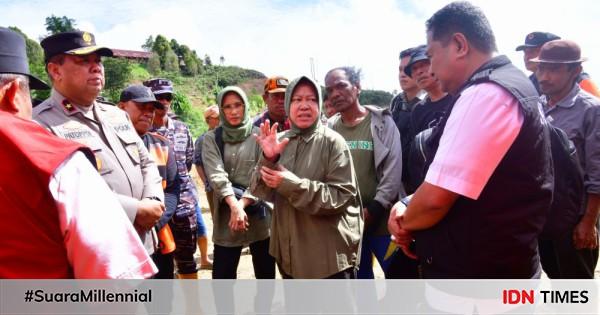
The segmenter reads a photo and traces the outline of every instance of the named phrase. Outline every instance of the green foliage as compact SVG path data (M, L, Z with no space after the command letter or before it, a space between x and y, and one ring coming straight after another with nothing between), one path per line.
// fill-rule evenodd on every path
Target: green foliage
M132 68L131 73L132 76L132 80L137 81L144 81L149 79L152 77L151 75L146 68L144 68L141 64L134 62L131 63Z
M146 39L145 43L141 46L143 50L148 52L152 51L154 44L154 40L152 35L151 35Z
M231 85L237 85L243 82L254 79L265 79L266 77L264 74L255 70L241 68L236 66L228 66L222 67L215 66L211 67L205 67L203 73L203 77L207 78L211 82L215 83L208 83L215 86L215 84L219 87L223 87Z
M152 54L148 61L147 62L147 68L150 73L154 75L159 75L161 71L161 63L160 58L157 53L152 53Z
M262 112L266 107L266 105L262 97L262 95L256 94L251 94L248 96L249 108L249 112L251 116L254 116Z
M181 120L187 124L193 137L196 138L207 130L208 128L204 120L202 111L198 108L193 106L189 98L184 94L180 92L175 92L174 94L173 101L171 106L173 110Z
M360 94L359 100L361 104L366 105L370 104L371 105L376 105L380 107L387 107L391 101L393 95L387 91L377 90L362 90Z
M197 75L199 72L198 59L195 51L190 50L189 46L184 45L180 45L178 50L180 55L183 59L184 65L182 69L183 74L193 76Z
M58 17L54 15L45 18L46 29L50 35L59 33L63 32L72 31L76 30L75 26L76 24L75 20L67 17L67 16Z
M177 39L171 39L170 44L171 49L175 52L175 54L179 56L182 55L181 48L181 47L177 41L175 40Z
M133 67L131 62L125 59L111 58L106 58L103 62L105 70L105 79L104 96L113 102L117 102L122 90L132 79L132 71Z
M174 50L168 50L166 53L164 66L164 70L168 72L175 72L179 71L179 59L177 55L172 51Z
M168 51L172 51L172 49L168 40L162 35L157 35L153 45L152 50L154 52L159 56L160 62L163 68L163 70L166 64L166 60Z

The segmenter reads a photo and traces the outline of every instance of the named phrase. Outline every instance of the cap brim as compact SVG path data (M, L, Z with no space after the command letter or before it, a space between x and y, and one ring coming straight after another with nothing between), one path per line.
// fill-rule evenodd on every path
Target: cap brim
M277 89L273 89L266 92L270 94L275 93L281 93L281 92L285 93L286 89L287 88L275 88Z
M173 91L169 90L159 90L155 91L153 91L151 92L155 95L164 94L174 94Z
M130 100L133 101L137 103L152 103L156 108L161 109L165 107L159 102L153 98L139 98L138 99L134 99Z
M50 88L50 86L48 85L43 81L32 75L28 75L29 77L29 88L35 90L49 90Z
M97 46L86 46L88 47L83 47L71 50L64 52L65 54L76 55L87 55L93 53L95 53L101 56L113 57L113 51L110 49L105 47Z
M543 63L562 64L566 64L579 63L587 61L587 58L581 58L577 60L561 60L545 59L541 59L538 57L539 58L534 58L529 60L529 62L538 63Z
M412 77L412 66L416 63L420 61L429 60L429 58L425 56L421 56L423 57L414 58L416 59L412 60L411 61L409 64L408 63L404 69L405 74L409 76L410 77Z
M543 46L541 45L533 45L526 44L518 46L517 46L515 50L518 51L524 50L526 48L533 48Z

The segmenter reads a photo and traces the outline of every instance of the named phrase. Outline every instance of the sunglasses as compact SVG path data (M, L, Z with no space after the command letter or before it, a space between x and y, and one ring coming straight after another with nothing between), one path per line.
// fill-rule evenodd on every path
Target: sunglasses
M166 94L160 94L155 96L157 100L163 100L172 101L173 97L171 94L164 93Z

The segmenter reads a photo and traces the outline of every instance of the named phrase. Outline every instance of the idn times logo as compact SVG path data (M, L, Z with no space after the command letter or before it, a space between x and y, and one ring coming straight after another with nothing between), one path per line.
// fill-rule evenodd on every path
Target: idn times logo
M589 302L589 292L586 290L539 290L536 295L536 290L529 290L507 289L502 291L502 304L534 304L537 302L547 304L585 304Z

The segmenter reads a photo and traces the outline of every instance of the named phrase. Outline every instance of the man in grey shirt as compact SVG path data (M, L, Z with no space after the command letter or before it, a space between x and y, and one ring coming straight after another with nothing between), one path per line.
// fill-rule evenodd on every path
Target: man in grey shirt
M539 57L530 60L538 64L536 72L542 94L541 99L546 117L551 124L564 130L576 148L581 168L584 172L585 201L580 221L573 227L573 232L560 239L544 240L540 242L540 254L545 272L552 278L593 278L598 258L598 218L600 210L600 100L581 89L577 83L577 79L582 70L581 63L586 59L581 57L581 52L577 43L567 40L553 40L543 45ZM554 192L558 194L567 192Z

